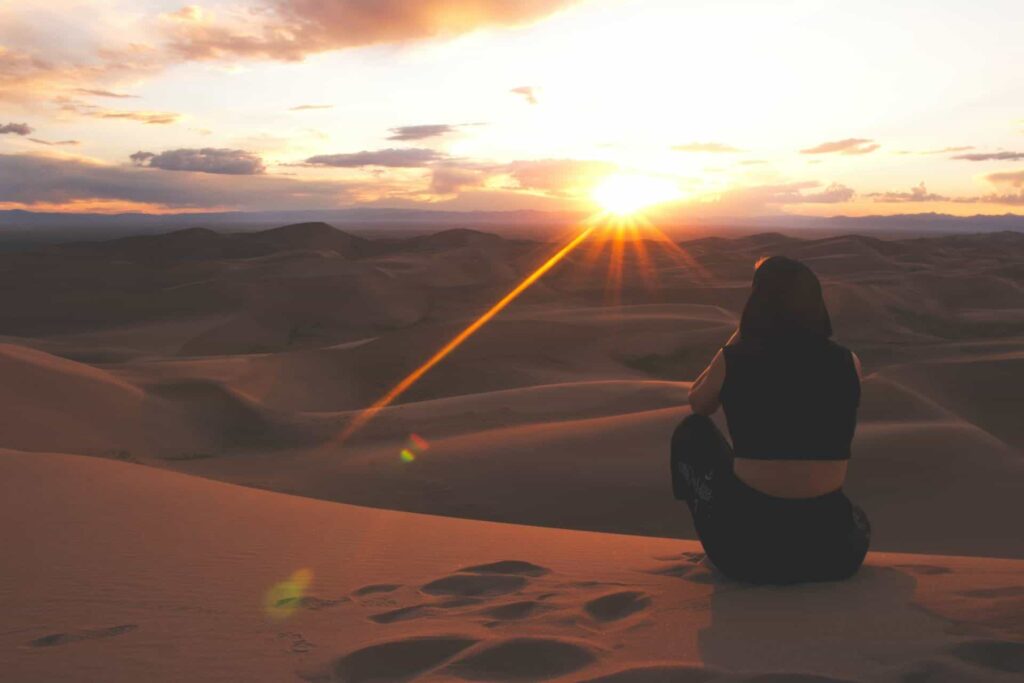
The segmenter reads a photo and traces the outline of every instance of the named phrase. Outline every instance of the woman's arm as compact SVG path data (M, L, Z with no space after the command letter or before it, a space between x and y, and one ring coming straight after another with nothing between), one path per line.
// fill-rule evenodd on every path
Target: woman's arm
M694 413L709 416L717 410L720 404L719 396L725 377L726 367L723 350L719 349L708 366L692 384L689 393L689 403Z
M689 393L689 403L694 413L710 416L717 410L720 404L719 396L725 378L726 368L723 350L719 349L710 363L692 384ZM728 346L739 340L740 332L738 327L724 345Z

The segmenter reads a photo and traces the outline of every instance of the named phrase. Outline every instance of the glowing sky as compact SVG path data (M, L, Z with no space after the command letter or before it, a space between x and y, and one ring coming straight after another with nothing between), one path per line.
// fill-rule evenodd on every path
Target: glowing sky
M461 209L590 209L590 191L612 173L641 173L675 185L683 199L673 210L695 216L883 214L933 211L960 214L1024 212L1024 4L1018 0L789 1L578 0L210 0L194 6L168 0L20 0L0 4L0 208L88 211L329 208L356 205Z

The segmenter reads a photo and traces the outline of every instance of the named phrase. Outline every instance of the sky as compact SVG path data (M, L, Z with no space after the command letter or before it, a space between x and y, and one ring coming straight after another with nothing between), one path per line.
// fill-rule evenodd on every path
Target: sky
M169 0L21 0L0 2L0 209L88 212L320 209L365 206L459 210L593 210L595 189L611 175L647 178L673 188L671 209L683 216L850 215L938 212L960 215L1024 213L1024 39L1024 4L1018 0L747 0L207 0L196 5Z

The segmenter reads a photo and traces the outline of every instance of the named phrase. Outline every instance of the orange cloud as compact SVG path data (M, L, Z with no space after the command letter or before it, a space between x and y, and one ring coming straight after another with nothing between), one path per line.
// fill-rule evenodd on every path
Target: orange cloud
M325 51L383 43L458 35L486 26L520 24L542 18L576 1L574 0L373 0L270 0L261 7L247 9L233 14L216 15L197 6L190 6L163 16L172 51L185 58L198 60L242 57L297 61L307 55Z
M869 139L848 138L842 140L826 142L810 148L800 150L800 154L813 154L840 153L848 155L855 155L866 154L879 149L880 145L875 143Z
M65 97L59 97L57 100L60 110L88 117L106 119L123 119L137 121L145 124L156 125L162 125L175 123L181 118L180 114L171 112L118 110L108 109Z

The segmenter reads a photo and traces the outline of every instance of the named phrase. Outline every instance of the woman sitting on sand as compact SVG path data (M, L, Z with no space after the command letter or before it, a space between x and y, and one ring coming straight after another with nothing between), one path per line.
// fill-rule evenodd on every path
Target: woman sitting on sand
M699 537L710 560L727 577L759 583L785 583L841 579L853 575L863 562L869 544L870 526L864 512L852 504L842 491L860 396L860 362L852 352L830 340L832 328L818 279L806 265L786 257L771 257L757 263L751 291L736 332L691 387L689 401L693 411L674 431L671 444L671 470L674 495L688 504ZM732 448L708 417L723 406L733 446Z

